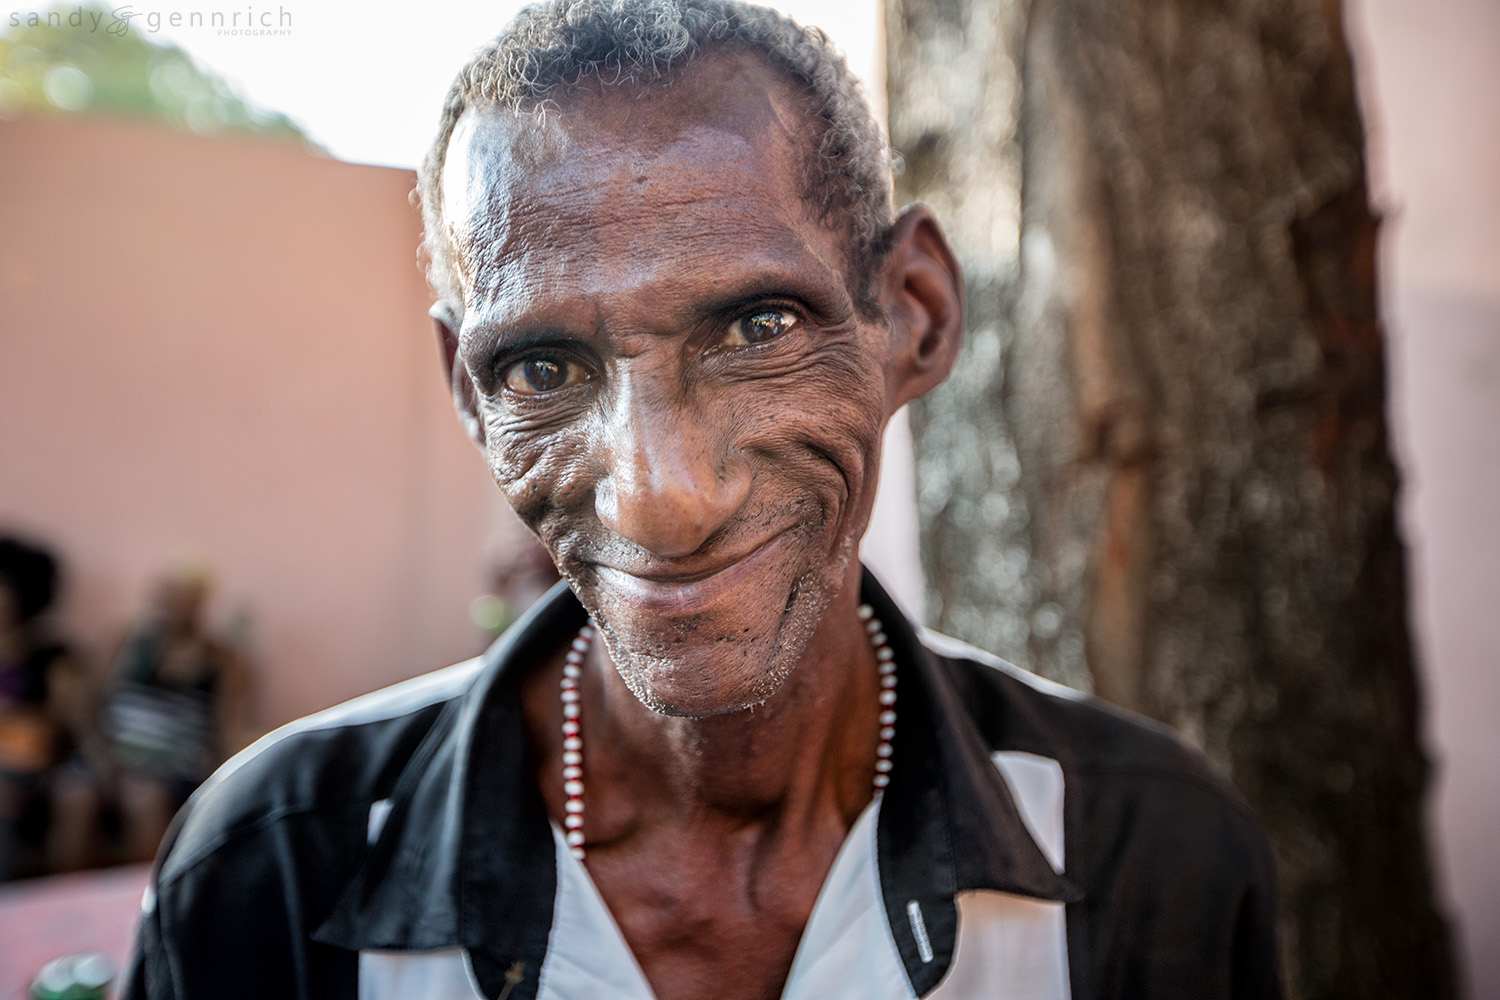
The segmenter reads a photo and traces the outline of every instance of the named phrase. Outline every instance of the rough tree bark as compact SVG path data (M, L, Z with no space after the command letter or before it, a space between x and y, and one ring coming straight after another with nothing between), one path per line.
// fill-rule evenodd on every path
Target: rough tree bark
M1456 994L1446 926L1435 906L1422 818L1426 776L1395 499L1398 483L1386 436L1383 340L1376 309L1376 220L1367 203L1363 132L1338 0L1151 0L888 0L890 130L906 165L898 194L933 204L949 226L970 283L970 340L954 380L913 412L930 618L938 627L1175 726L1235 782L1267 825L1280 865L1285 966L1294 998L1451 997Z

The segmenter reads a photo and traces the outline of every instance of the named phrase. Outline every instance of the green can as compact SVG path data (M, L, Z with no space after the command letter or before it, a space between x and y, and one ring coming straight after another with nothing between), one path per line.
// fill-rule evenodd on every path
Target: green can
M107 1000L115 975L114 964L105 956L98 953L83 953L59 958L47 963L40 971L30 987L30 1000Z

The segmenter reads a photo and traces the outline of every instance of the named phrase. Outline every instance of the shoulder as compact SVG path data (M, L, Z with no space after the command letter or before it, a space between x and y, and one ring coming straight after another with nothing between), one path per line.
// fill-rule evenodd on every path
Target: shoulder
M927 632L921 638L950 678L958 696L998 764L1011 751L1056 760L1063 780L1062 824L1066 843L1066 875L1083 893L1075 914L1089 944L1075 955L1077 974L1103 996L1193 997L1203 995L1204 983L1221 983L1221 995L1276 997L1275 866L1270 846L1256 817L1238 793L1201 755L1164 726L1043 679L957 641Z
M1056 760L1067 779L1071 819L1081 843L1097 838L1148 845L1155 853L1174 853L1184 865L1197 856L1223 866L1232 858L1267 864L1269 853L1258 821L1239 793L1203 757L1166 726L1028 672L979 649L930 631L922 632L922 642L947 671L961 701L992 753L1019 752Z
M1188 781L1202 781L1227 792L1229 788L1212 773L1200 754L1188 746L1168 727L1027 671L968 644L925 629L921 641L945 669L973 719L994 750L1018 750L1056 759L1071 771L1148 774Z
M160 864L158 884L169 884L219 850L295 819L305 826L323 819L331 823L363 823L373 803L388 797L400 773L423 743L432 737L481 670L481 660L475 659L414 678L303 718L270 733L227 761L195 792L176 821L174 833Z
M265 737L227 762L194 793L174 822L145 896L125 997L210 996L227 998L308 995L332 998L353 997L355 976L349 952L317 943L312 936L367 857L370 826L384 815L380 804L448 742L457 715L481 673L481 661L474 660L418 677L291 723Z

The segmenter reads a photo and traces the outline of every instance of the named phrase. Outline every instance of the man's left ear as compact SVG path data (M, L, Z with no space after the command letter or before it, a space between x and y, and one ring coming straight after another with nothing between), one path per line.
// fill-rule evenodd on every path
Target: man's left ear
M881 277L880 299L891 324L892 350L890 380L891 412L932 390L947 377L957 358L964 332L964 284L960 267L933 213L924 205L906 207L892 228Z

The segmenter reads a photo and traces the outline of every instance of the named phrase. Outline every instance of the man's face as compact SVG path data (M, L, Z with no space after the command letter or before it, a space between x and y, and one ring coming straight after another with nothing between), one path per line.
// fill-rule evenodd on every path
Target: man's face
M472 381L489 464L509 503L542 540L604 633L610 655L641 701L667 714L704 717L753 706L773 693L799 659L835 596L857 578L856 550L873 502L882 430L890 411L888 328L858 313L842 236L813 217L799 194L806 113L780 79L756 61L719 58L701 61L667 87L591 92L545 118L470 111L455 130L442 179L445 213L466 304L456 359Z

